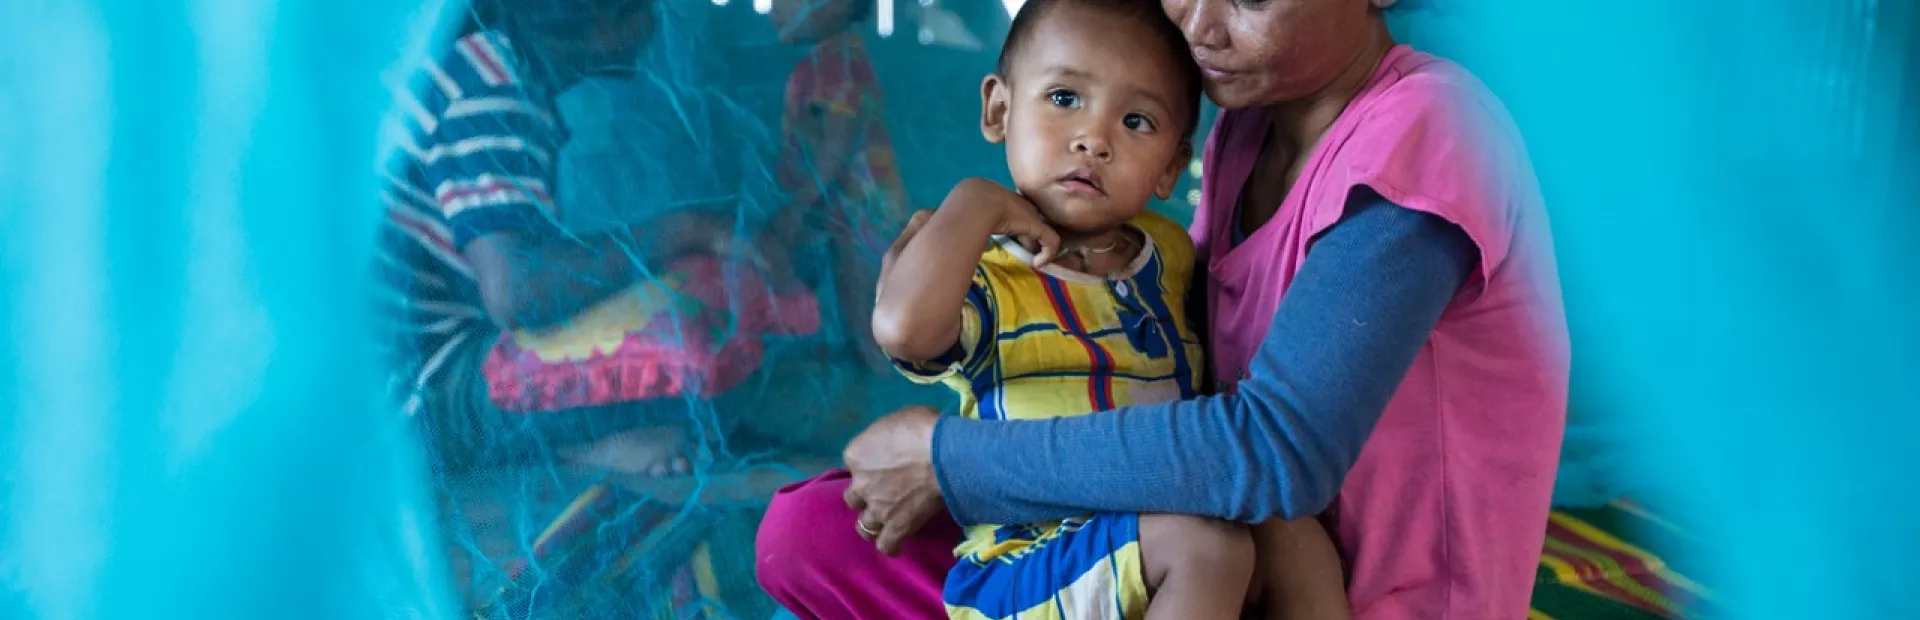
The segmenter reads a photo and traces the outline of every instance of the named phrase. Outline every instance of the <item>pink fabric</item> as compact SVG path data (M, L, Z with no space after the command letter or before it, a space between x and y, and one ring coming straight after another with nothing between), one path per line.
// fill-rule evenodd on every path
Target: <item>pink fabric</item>
M644 325L626 333L604 353L597 351L584 360L546 361L533 351L521 349L512 333L503 333L483 365L491 401L505 412L545 412L662 398L712 397L734 387L760 366L764 356L764 335L806 335L821 328L818 303L809 291L773 292L758 269L732 265L717 257L701 255L677 260L667 271L686 303L648 318Z
M947 618L940 594L946 575L956 562L953 549L962 539L961 529L944 513L935 516L920 532L904 541L900 553L892 559L879 553L874 545L860 538L856 529L857 512L846 506L843 496L851 480L845 471L835 471L779 490L770 503L756 540L756 567L759 583L777 602L804 620L943 620Z
M1373 432L1328 515L1351 576L1349 595L1356 618L1365 620L1522 618L1526 615L1548 514L1554 470L1564 426L1570 349L1544 209L1521 141L1499 101L1459 66L1401 46L1391 52L1365 88L1328 131L1274 218L1233 247L1234 209L1268 131L1269 117L1260 109L1228 111L1219 119L1207 149L1203 196L1192 230L1210 265L1210 358L1217 377L1241 377L1315 236L1340 219L1352 187L1367 185L1395 204L1437 215L1462 227L1478 246L1481 266L1448 308Z

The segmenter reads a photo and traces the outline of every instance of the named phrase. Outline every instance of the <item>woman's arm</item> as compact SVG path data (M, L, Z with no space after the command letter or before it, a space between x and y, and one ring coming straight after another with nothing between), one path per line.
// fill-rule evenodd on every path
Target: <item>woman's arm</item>
M1337 492L1360 449L1448 303L1476 265L1476 247L1462 230L1441 218L1396 206L1369 192L1356 192L1345 217L1316 241L1250 364L1250 378L1238 383L1238 394L1127 408L1099 415L1017 422L940 419L933 438L934 469L950 510L963 523L1022 523L1069 516L1090 510L1197 514L1250 522L1307 516L1324 509Z

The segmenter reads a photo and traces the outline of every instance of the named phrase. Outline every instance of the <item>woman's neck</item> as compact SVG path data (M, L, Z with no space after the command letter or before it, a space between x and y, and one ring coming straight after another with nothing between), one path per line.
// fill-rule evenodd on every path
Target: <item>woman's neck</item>
M1272 122L1269 139L1275 144L1287 147L1289 153L1308 153L1320 138L1364 88L1379 65L1395 44L1381 18L1369 36L1370 40L1325 87L1304 98L1270 105L1268 111Z

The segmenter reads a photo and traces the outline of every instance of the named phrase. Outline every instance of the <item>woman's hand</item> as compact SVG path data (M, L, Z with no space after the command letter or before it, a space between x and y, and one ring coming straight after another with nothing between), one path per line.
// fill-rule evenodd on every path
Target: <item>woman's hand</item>
M845 495L846 504L860 512L857 524L862 537L875 543L881 552L890 555L896 553L903 539L915 533L932 517L946 508L932 465L933 430L939 414L929 407L915 406L900 410L877 421L850 442L843 456L852 481Z

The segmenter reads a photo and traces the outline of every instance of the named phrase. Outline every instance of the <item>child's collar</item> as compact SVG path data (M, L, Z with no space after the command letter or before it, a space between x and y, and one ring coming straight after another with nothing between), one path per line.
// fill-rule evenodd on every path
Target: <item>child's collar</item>
M1125 226L1139 233L1143 240L1141 249L1125 269L1103 277L1065 268L1051 262L1039 268L1042 273L1064 280L1086 284L1103 285L1108 282L1130 279L1138 275L1152 259L1157 250L1153 237L1146 230L1129 222ZM996 244L1015 258L1029 265L1035 256L1016 241L1004 236L997 235L992 238Z

